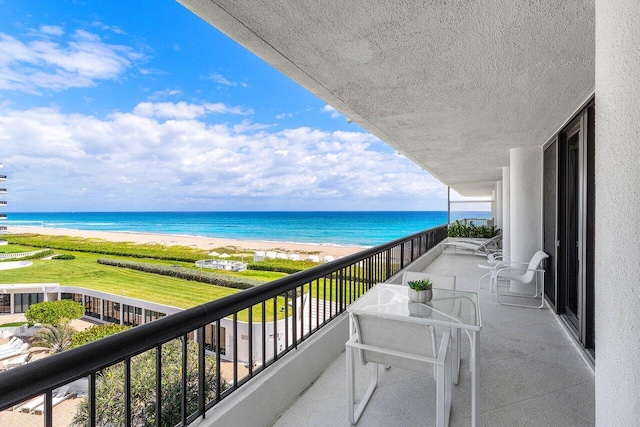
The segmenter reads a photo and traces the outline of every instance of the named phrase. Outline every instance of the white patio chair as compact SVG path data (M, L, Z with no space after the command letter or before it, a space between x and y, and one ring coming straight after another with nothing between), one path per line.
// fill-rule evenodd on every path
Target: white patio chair
M531 308L542 308L544 305L544 294L543 290L544 278L544 271L541 267L542 262L549 257L544 251L537 251L526 266L510 264L505 266L504 263L497 264L495 272L494 281L496 288L496 300L499 304ZM533 306L500 300L501 296L536 299L540 296L540 306ZM510 291L510 287L514 282L533 289L531 293L522 293ZM504 292L500 291L499 281L505 282ZM542 280L538 281L539 273L542 273Z
M378 365L389 366L425 373L432 371L432 366L436 365L436 426L441 427L448 426L451 404L452 374L452 360L450 348L450 331L443 334L439 347L436 347L434 328L420 323L409 323L370 315L350 313L355 332L346 344L348 401L349 422L355 424L359 421L377 385L378 373ZM372 363L372 368L370 385L356 408L355 383L355 353L359 353L362 365Z

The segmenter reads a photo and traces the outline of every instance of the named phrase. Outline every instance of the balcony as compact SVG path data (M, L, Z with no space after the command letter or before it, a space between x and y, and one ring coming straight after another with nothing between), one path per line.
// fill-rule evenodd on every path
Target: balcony
M85 386L79 397L87 396L96 417L95 399L100 393L100 374L105 366L118 365L123 369L122 384L130 384L138 353L145 352L156 359L172 341L182 347L182 367L200 372L195 378L181 381L197 381L196 396L181 394L183 405L177 420L185 425L200 420L199 425L235 424L250 425L267 425L275 420L276 425L347 425L344 343L347 339L346 306L375 282L392 280L412 262L436 274L456 276L458 289L476 291L481 271L476 265L482 258L462 255L439 255L437 243L444 238L441 227L387 244L323 266L137 327L129 331L0 374L0 407L8 409L0 415L0 421L29 418L33 425L57 425L69 416L69 407L43 408L41 417L10 410L43 392L47 394L45 401L55 403L52 390L83 377ZM481 425L594 425L593 400L594 377L549 309L537 310L500 306L488 290L479 290L484 328L481 333L479 407ZM361 421L361 425L427 425L434 419L433 394L429 381L415 374L394 369L382 374L380 384ZM469 344L462 339L462 371L459 385L454 387L451 425L470 425L470 405ZM235 356L226 362L222 357L220 319L227 316L233 320L234 337L243 334L239 316L249 315L247 337L226 345L238 356L241 344L255 363L244 363ZM197 366L186 365L188 349L198 348ZM211 361L215 362L212 390L205 392L204 381L212 378L208 366ZM72 397L65 405L78 405L81 399ZM305 304L303 298L306 293L312 294L311 304ZM137 409L133 404L127 416L135 418ZM274 313L265 316L265 307L272 307ZM221 378L225 387L219 387L215 378ZM250 314L261 306L263 313Z
M504 306L495 303L495 296L486 289L478 290L478 279L484 273L476 265L483 260L476 256L442 254L425 270L440 275L456 275L457 289L479 292L483 325L481 333L479 360L480 365L479 424L490 426L534 425L539 426L575 425L587 426L595 424L594 401L594 375L550 310L546 308L540 310ZM358 425L435 425L435 389L432 378L392 368L390 372L381 370L378 386ZM298 398L275 423L276 427L307 425L348 425L346 400L345 357L344 351L330 365L305 393ZM470 426L470 404L469 342L463 335L460 385L454 386L450 426ZM368 384L368 379L359 373L360 399Z

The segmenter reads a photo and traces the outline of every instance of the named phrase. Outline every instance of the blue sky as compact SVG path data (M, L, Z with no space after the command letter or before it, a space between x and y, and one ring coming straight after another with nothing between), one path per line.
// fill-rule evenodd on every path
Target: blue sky
M9 211L253 210L446 210L446 187L425 172L298 85L172 0L118 1L0 0L0 141L0 158L7 176Z

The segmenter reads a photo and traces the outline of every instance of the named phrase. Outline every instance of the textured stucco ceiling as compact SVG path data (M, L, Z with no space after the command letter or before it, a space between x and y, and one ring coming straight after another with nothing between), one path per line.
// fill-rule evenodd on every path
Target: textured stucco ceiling
M453 188L466 195L487 195L501 175L501 167L509 165L509 148L544 144L594 91L594 2L579 0L455 1L343 0L177 0L201 17L243 45Z

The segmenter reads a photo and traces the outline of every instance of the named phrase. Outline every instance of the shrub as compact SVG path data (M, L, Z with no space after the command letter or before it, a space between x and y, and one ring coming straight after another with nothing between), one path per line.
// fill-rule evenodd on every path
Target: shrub
M308 261L298 261L277 259L275 260L267 260L260 262L256 262L248 263L248 269L260 271L269 271L280 272L290 274L296 273L318 265L318 264Z
M17 258L9 258L1 260L0 262L7 262L23 260L38 259L51 255L54 251L47 249L45 250L41 250L39 251L35 254L21 257Z
M74 255L70 254L60 254L52 257L53 260L72 260L76 258Z
M37 323L45 324L54 326L58 326L72 319L78 319L84 315L85 310L83 304L70 300L60 300L56 301L47 301L31 305L26 311L25 316L30 324Z
M187 404L186 413L191 414L198 409L199 376L198 347L194 345L188 345L186 355L187 373L182 372L182 347L179 340L173 340L162 345L161 358L161 397L160 395L162 422L156 423L156 354L155 350L147 351L131 359L131 383L128 397L131 410L131 424L137 426L152 426L159 425L174 426L180 424L182 411L181 398L184 377L186 377L184 384ZM102 370L96 383L96 406L95 423L99 426L122 426L126 424L124 407L126 399L124 388L124 363L119 363ZM213 401L217 389L216 366L215 357L207 356L204 360L204 392L205 402ZM71 426L89 426L89 399L81 399ZM223 392L228 387L224 379L219 386Z
M95 325L83 331L78 332L72 337L71 344L71 349L93 341L130 329L130 326L114 324L105 324L103 325Z
M248 289L263 282L255 280L232 276L221 275L213 273L176 266L171 266L122 260L100 258L96 261L101 264L122 268L126 268L149 273L173 277L181 279L194 281L231 288L240 289Z
M52 353L59 353L66 350L71 347L72 338L75 332L68 324L63 324L59 326L43 325L43 328L34 335L34 343L33 345L41 347L49 348Z
M457 237L480 238L490 238L495 236L501 231L494 226L484 226L486 225L476 226L472 221L465 225L456 220L455 223L449 225L447 231L448 237Z
M190 247L178 246L166 246L158 244L136 244L128 242L114 242L98 239L89 239L65 236L53 236L33 234L16 234L4 236L6 240L13 244L24 245L34 247L44 247L53 249L118 256L137 258L148 258L178 261L193 262L206 256L207 251Z

